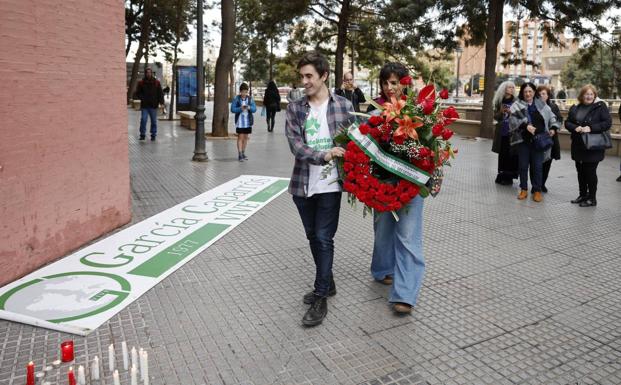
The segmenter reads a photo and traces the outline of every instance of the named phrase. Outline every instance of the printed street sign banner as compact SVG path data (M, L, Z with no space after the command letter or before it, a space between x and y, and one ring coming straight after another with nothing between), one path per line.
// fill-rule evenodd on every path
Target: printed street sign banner
M264 176L243 175L115 234L36 271L0 289L0 318L81 335L87 335L154 286L274 199L287 189L289 179Z

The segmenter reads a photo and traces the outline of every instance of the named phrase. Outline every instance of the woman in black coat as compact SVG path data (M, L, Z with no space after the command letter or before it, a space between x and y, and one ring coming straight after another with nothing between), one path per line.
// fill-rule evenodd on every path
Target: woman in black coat
M265 91L263 101L264 106L266 110L267 128L268 132L272 132L274 128L275 122L275 116L277 111L280 111L280 103L281 99L279 94L278 89L274 81L270 80Z
M571 106L565 125L566 129L571 132L571 155L576 165L579 187L579 196L570 202L583 207L597 206L596 194L598 181L596 172L599 162L603 160L605 155L605 150L588 150L585 146L582 137L582 133L600 133L611 129L612 123L611 116L606 103L597 98L597 91L593 85L587 84L581 90L578 97L579 104Z
M504 185L512 185L514 179L518 177L518 158L515 152L511 151L510 140L510 130L509 123L510 109L515 100L515 84L511 81L506 81L501 83L496 92L493 100L494 112L494 118L496 121L495 131L492 146L492 151L498 154L498 172L494 183ZM531 180L534 179L531 175Z
M550 128L549 133L553 140L553 144L551 148L550 158L544 161L542 171L542 184L541 189L543 193L547 193L548 191L546 184L551 166L553 160L560 160L560 147L557 130ZM560 128L562 126L563 118L560 112L560 110L556 103L551 100L551 88L547 85L541 85L537 87L538 97L550 107L555 116ZM531 178L533 177L531 168Z

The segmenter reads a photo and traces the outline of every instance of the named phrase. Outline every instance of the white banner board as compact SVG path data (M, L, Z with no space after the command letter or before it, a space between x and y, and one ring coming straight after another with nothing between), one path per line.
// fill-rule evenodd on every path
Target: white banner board
M7 285L0 289L0 318L80 335L87 335L150 289L285 191L289 183L289 179L264 176L243 175L141 222L129 227Z

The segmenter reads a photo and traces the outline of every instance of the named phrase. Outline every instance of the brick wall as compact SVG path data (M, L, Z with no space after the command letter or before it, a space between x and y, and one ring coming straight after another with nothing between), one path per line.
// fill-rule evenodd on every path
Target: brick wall
M129 170L127 140L127 116L125 104L124 5L117 0L79 1L35 0L0 0L0 272L0 286L64 255L91 240L129 221L130 215Z

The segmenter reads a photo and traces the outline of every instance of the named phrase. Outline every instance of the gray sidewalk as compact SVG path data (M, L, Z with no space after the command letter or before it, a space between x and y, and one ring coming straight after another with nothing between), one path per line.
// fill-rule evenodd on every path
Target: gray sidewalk
M58 343L68 337L75 339L77 364L105 355L108 344L123 341L149 349L151 384L454 384L621 384L621 183L614 182L619 173L619 158L607 158L599 167L598 207L582 209L568 202L577 196L576 172L567 151L553 165L544 202L517 201L517 187L495 185L496 155L490 152L491 141L456 138L459 155L448 172L440 196L426 200L424 242L427 272L419 303L411 316L395 317L386 303L388 288L373 281L368 272L372 245L372 220L343 202L334 267L338 295L329 299L329 313L322 326L306 329L299 323L305 310L301 296L313 286L314 266L298 215L288 193L282 195L85 338L0 320L0 385L24 385L26 365L33 356L38 367L57 359ZM192 163L194 133L178 126L179 122L160 121L157 142L138 142L138 113L129 111L129 149L134 223L242 174L253 174L289 177L293 161L284 136L284 113L278 113L275 133L267 133L264 119L259 116L247 150L249 162L238 163L235 140L208 140L209 163ZM65 372L53 380L66 384ZM122 382L130 384L125 373Z

